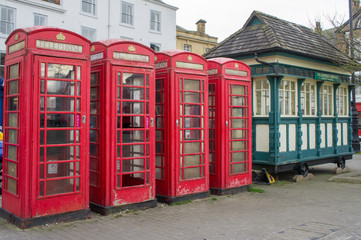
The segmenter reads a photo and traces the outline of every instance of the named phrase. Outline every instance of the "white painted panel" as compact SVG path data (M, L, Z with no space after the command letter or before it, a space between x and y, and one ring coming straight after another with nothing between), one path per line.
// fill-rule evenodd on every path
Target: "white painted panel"
M290 124L289 127L289 151L296 151L296 125L294 124Z
M310 149L315 149L316 147L316 125L314 124L309 124L309 131L310 135L309 137L310 145Z
M257 124L256 127L256 151L265 152L269 152L269 125L263 124Z
M332 147L333 145L333 134L332 127L332 123L328 123L327 126L327 147Z
M337 132L338 130L337 136L338 140L337 142L337 146L341 146L342 138L342 125L341 123L337 123Z
M319 147L324 148L325 148L326 144L326 129L325 125L327 124L320 124L321 136L321 146Z
M281 124L279 127L280 137L280 152L286 152L287 150L287 129L285 124Z
M347 123L343 123L343 145L348 145L348 125Z
M301 124L302 138L302 143L303 141L301 148L302 150L306 150L307 149L308 133L307 128L307 124Z

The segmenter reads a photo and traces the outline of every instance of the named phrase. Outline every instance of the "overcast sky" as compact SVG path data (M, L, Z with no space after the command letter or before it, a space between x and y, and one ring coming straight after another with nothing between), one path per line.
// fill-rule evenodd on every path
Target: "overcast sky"
M207 21L206 28L206 33L212 36L218 37L219 42L223 40L236 31L240 29L254 10L260 11L294 23L309 27L317 20L320 20L324 28L329 28L332 26L327 21L325 16L337 16L338 21L346 20L349 18L348 5L349 0L252 0L225 0L221 1L217 0L162 0L166 3L178 7L177 14L177 24L189 30L196 30L196 23L199 19L203 19Z

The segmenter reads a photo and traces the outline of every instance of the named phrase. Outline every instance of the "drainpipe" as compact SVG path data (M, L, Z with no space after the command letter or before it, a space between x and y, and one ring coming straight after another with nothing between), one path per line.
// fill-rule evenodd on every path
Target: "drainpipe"
M111 28L110 21L110 0L108 0L108 27L107 25L108 29L108 40L110 37L110 26Z

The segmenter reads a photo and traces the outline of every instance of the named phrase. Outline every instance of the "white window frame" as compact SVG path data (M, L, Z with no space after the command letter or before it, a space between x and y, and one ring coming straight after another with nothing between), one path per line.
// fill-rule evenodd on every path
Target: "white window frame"
M81 26L81 35L88 39L88 40L92 41L96 41L96 33L97 33L96 29L91 28L87 27ZM91 37L89 37L89 34L91 31L93 36ZM84 31L87 31L87 34L84 33Z
M46 0L42 0L42 1L54 4L61 6L62 5L62 1L60 0L58 0L58 3L54 2L55 1Z
M1 29L1 25L4 24L8 24L12 25L12 30L10 27L10 30L7 29L6 33L0 32L0 36L4 36L5 37L9 35L10 33L16 29L16 9L14 8L9 7L1 5L0 5L0 31ZM9 12L12 11L13 11L13 19L4 21L2 20L3 16L1 16L1 13L3 8L7 10L7 14L9 15ZM10 16L7 16L7 20L9 17ZM9 27L8 25L7 28Z
M48 16L46 15L36 13L32 14L34 15L34 26L47 26L48 24ZM37 19L36 18L41 19L43 20L40 20L45 22L42 24L38 24L36 23Z
M150 31L158 33L162 32L161 31L161 12L153 10L150 10ZM154 16L158 16L158 20L156 17L153 21L152 16L154 13Z
M317 82L315 81L306 81L302 83L300 94L301 92L301 101L300 105L302 113L302 116L307 117L313 117L317 116ZM307 98L308 100L308 106L307 103Z
M296 117L297 115L297 81L288 79L283 79L280 84L279 87L279 110L281 114L281 116L286 117ZM292 89L292 86L294 86L294 89ZM289 101L287 103L287 97ZM292 105L293 107L293 113L292 110Z
M271 91L270 87L270 83L268 79L255 79L253 82L253 96L254 102L253 100L254 113L254 117L265 117L269 116L269 112L271 111L271 100L270 91ZM259 110L257 107L259 103ZM259 87L256 86L258 85Z
M161 51L161 44L159 43L155 43L151 42L150 44L150 48L151 48L156 52ZM154 50L151 46L153 45L159 48L157 49L159 50Z
M120 20L120 24L122 25L129 26L133 27L134 25L134 4L123 1L122 0L121 5ZM127 20L123 22L123 15L125 16L125 20ZM130 6L130 12L128 11L129 9Z
M337 88L336 99L336 107L338 115L339 116L344 117L348 117L349 115L349 95L348 86L346 85L341 85Z
M320 111L322 116L325 117L333 117L334 115L334 91L333 84L323 83L320 90ZM326 105L326 109L324 108Z
M185 43L184 46L184 50L190 52L192 52L192 45L187 43Z
M81 7L81 13L86 14L84 15L95 16L97 15L97 0L82 0L80 1ZM91 6L90 12L84 11L83 8L83 3L86 4L90 4ZM89 2L90 1L92 2Z

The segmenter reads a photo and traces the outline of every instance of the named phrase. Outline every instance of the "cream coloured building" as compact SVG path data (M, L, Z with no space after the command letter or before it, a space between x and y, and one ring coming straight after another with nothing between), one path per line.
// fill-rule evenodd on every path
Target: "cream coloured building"
M208 52L208 51L219 44L217 42L218 38L209 35L205 33L205 27L206 21L201 19L196 23L197 27L197 31L191 31L181 27L177 25L176 30L176 48L180 50L184 50L195 53L201 55L202 55Z

